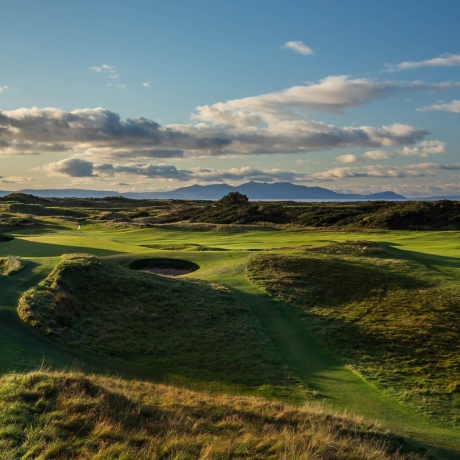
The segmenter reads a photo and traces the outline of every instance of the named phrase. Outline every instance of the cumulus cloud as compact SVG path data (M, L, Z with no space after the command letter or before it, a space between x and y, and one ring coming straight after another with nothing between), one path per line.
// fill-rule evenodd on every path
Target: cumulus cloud
M451 67L460 65L460 54L445 54L431 59L420 61L407 61L396 64L385 64L385 70L390 72L415 69L422 67Z
M437 140L433 140L431 141L423 141L419 143L413 147L408 147L406 146L399 152L403 155L417 155L422 157L426 157L430 154L440 154L445 153L445 143L441 141Z
M9 90L10 88L8 86L4 85L2 86L0 86L0 94L5 92Z
M301 41L289 41L284 44L283 48L292 50L297 53L303 55L312 55L314 54L313 50Z
M443 111L447 111L455 113L460 113L460 99L456 99L449 102L441 102L431 105L420 108L419 111L427 111L434 110Z
M112 148L115 156L118 151L123 155L129 152L133 155L154 157L157 150L159 157L166 157L170 151L172 156L178 157L178 150L190 150L219 149L231 143L230 139L192 135L175 129L163 127L151 120L143 118L122 120L118 114L101 108L93 109L80 109L69 112L54 108L24 108L11 111L0 111L0 155L11 154L35 154L41 152L86 152L90 149L96 155L100 149L106 153Z
M337 160L342 163L354 163L366 161L370 160L372 161L384 159L387 159L393 156L392 154L383 150L370 150L372 151L367 151L360 156L352 154L348 154L342 155L337 157Z
M56 162L45 165L43 169L50 175L55 176L82 177L94 177L94 172L93 163L91 162L79 159L66 159Z
M143 82L141 86L144 88L150 88L151 84L150 81L146 81L148 82Z
M367 160L379 160L391 158L392 154L383 150L374 150L370 151L366 151L361 157Z
M119 77L118 71L116 67L110 65L104 64L100 66L93 66L89 68L93 72L102 74L108 78L111 79L118 79Z
M354 146L373 147L414 144L426 135L427 131L403 124L394 124L380 127L362 126L351 126L339 127L315 121L305 117L297 119L272 119L264 125L234 125L230 123L203 123L162 126L151 120L143 118L122 120L118 114L102 108L90 109L80 109L69 112L54 108L24 108L11 111L0 111L0 155L23 154L35 154L43 152L64 152L85 155L87 159L124 157L133 160L149 158L164 158L186 156L284 153L315 151Z
M337 160L342 163L355 163L361 161L360 157L356 155L352 154L344 154L346 155L341 155L337 157Z

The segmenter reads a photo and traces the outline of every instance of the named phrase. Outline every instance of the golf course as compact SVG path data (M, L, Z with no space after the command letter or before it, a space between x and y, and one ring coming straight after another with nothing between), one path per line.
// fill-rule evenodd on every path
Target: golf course
M460 236L453 218L448 227L432 229L424 204L405 209L362 205L362 210L345 203L306 208L295 223L280 220L300 215L296 204L251 206L249 222L239 206L219 208L219 204L163 201L70 200L61 203L13 195L2 198L0 232L0 458L251 459L459 459L460 455ZM453 212L447 201L433 209L447 219ZM419 210L426 217L420 229L414 227ZM215 216L236 216L233 222L215 221ZM406 228L392 228L392 222L407 222Z

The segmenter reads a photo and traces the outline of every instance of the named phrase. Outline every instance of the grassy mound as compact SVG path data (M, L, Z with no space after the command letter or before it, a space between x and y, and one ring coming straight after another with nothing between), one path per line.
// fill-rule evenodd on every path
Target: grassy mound
M176 374L201 381L215 380L235 384L254 385L287 383L286 373L281 361L257 320L247 307L236 301L232 294L224 287L198 280L178 280L117 267L93 256L81 254L63 256L62 260L45 280L22 296L19 303L19 314L24 321L56 340L87 352L117 358L163 372Z
M0 275L7 276L16 273L24 268L24 262L18 257L10 256L0 258Z
M14 374L0 378L0 458L83 459L209 459L272 459L347 460L351 459L396 460L419 458L415 453L400 453L409 450L403 439L384 431L374 424L341 416L328 414L319 409L293 407L256 398L205 394L163 385L70 373L40 372L25 374Z
M455 425L460 422L460 294L455 281L437 276L418 263L394 259L374 244L365 242L347 242L313 248L295 256L263 255L253 258L247 268L247 273L252 282L269 293L291 304L306 326L313 330L334 350L369 379L393 393L397 393L402 400L415 406L420 410Z

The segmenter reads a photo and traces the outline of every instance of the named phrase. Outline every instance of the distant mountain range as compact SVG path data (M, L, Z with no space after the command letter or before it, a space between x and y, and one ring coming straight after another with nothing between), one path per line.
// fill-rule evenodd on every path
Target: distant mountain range
M390 191L364 195L339 193L322 187L309 187L286 182L270 183L260 183L251 181L238 186L233 186L225 184L199 185L194 185L163 192L155 192L121 193L114 191L103 191L79 189L26 189L18 191L18 193L26 193L41 197L54 197L99 198L111 196L121 196L136 199L173 199L196 200L216 200L231 192L239 192L246 195L249 199L256 200L381 200L405 200L405 197ZM0 197L13 192L0 191Z
M216 200L231 192L239 192L245 194L251 200L346 200L354 201L359 200L407 200L404 196L389 191L370 194L352 194L340 193L321 187L311 187L293 184L288 182L266 183L255 182L251 181L238 186L232 186L227 184L195 185L184 187L169 191L155 192L138 192L122 193L114 191L108 191L77 189L24 189L17 192L35 195L41 197L49 197L102 198L112 196L121 196L133 199L172 199L195 200ZM441 196L414 198L414 200L460 200L460 195ZM14 192L6 191L0 191L0 196L4 196Z

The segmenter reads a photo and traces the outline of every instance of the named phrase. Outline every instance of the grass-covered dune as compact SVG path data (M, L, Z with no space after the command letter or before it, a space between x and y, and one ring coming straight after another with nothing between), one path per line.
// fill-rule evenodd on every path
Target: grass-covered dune
M288 384L288 378L281 359L264 333L258 321L248 308L236 300L227 288L216 284L194 279L174 279L119 267L94 256L82 254L62 255L62 260L44 281L24 294L19 301L19 315L25 322L53 339L82 351L113 358L148 368L159 373L171 373L199 381L215 381L246 385L269 385Z
M269 293L289 303L304 325L322 338L326 344L378 386L398 395L401 400L416 406L420 410L457 426L460 421L460 295L456 279L440 278L425 266L409 259L397 259L373 242L356 241L312 247L294 255L269 254L255 256L247 266L247 273L252 282Z
M50 226L54 223L79 221L89 223L99 223L111 227L127 227L144 228L162 224L183 223L225 225L263 225L279 228L329 228L354 229L429 230L460 230L460 202L447 200L433 201L414 201L392 202L387 201L303 203L289 202L252 202L229 204L222 199L216 202L193 200L138 200L119 197L109 197L96 199L84 198L41 198L26 194L16 193L0 198L0 230L5 231L34 226Z
M5 257L0 257L0 275L7 276L11 275L23 269L24 267L24 262L21 258L12 256Z
M25 374L10 374L0 378L0 458L5 459L30 458L53 459L111 459L188 460L196 459L351 460L388 460L417 459L401 437L396 436L374 424L350 417L335 415L313 407L298 408L257 398L206 394L171 386L114 378L82 375L78 373L37 371Z

